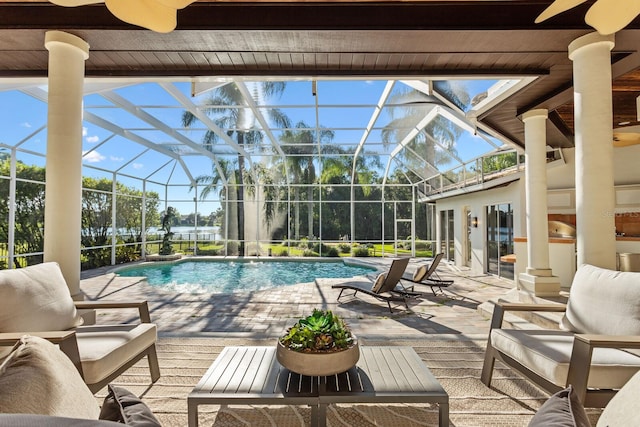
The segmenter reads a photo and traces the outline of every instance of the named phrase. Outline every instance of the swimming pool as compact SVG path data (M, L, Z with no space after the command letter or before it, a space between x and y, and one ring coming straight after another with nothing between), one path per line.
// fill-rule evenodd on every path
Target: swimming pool
M257 260L212 260L183 260L171 263L154 263L131 267L125 267L116 271L117 275L130 277L145 276L148 283L152 286L181 293L228 293L259 290L301 283L312 282L317 278L346 278L369 274L377 270L373 267L345 263L341 260L329 261L291 260L287 261Z

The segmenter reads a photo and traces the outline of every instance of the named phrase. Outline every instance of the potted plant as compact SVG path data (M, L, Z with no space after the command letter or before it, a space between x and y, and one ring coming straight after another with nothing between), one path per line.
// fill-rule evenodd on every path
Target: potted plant
M357 340L343 320L329 310L322 310L314 309L311 315L300 319L279 338L276 356L279 362L288 369L299 374L313 376L325 376L347 371L356 364L359 358L359 349Z

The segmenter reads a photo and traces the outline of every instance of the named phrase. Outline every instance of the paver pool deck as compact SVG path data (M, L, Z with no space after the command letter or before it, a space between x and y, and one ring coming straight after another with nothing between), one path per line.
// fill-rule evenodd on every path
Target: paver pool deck
M82 272L81 289L88 300L129 300L146 299L149 303L152 321L157 324L159 336L217 336L261 339L279 336L300 317L309 315L314 308L330 309L343 318L360 338L381 339L388 337L412 339L435 334L446 334L475 337L488 334L490 321L478 312L478 304L497 298L514 288L514 281L488 275L473 275L468 271L462 271L443 262L438 266L438 273L442 279L453 279L455 284L445 289L445 295L434 296L429 287L419 285L416 289L424 292L423 297L409 300L409 310L400 303L390 313L385 302L359 293L357 298L342 298L341 304L336 301L339 291L330 286L341 281L360 281L372 283L366 276L359 276L349 279L318 279L312 282L259 291L228 294L193 294L165 291L147 284L143 277L120 277L113 266ZM128 321L135 318L136 312L119 311L97 313L99 322ZM368 258L363 261L386 271L392 258ZM413 257L407 269L409 275L419 266L430 261Z

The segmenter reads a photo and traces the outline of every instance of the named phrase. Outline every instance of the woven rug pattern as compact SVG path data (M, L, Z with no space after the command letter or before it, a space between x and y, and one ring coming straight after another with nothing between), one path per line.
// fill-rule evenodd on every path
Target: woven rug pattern
M547 393L536 387L505 366L497 362L491 389L479 381L484 355L484 340L446 340L435 338L416 341L365 341L363 345L411 345L450 395L450 425L455 427L464 426L527 426L532 416L548 397ZM212 338L161 338L158 342L158 352L162 377L151 386L145 359L113 382L125 387L144 399L165 427L187 427L187 396L223 348L230 345L272 345L274 341ZM327 425L332 427L345 426L361 427L378 426L438 426L438 409L436 405L400 404L370 405L330 405L327 414ZM247 405L229 406L204 405L199 407L199 426L212 427L260 426L279 427L310 425L311 410L307 407ZM593 426L599 416L600 410L588 410ZM96 395L100 404L105 395L106 388Z

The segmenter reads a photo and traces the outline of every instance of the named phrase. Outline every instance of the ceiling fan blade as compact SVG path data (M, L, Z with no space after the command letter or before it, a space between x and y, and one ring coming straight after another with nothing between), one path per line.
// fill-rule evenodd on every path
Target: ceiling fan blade
M604 35L612 34L626 27L640 12L640 0L599 0L588 11L585 18L586 23L594 28L600 33Z
M126 0L105 0L106 5L113 15L125 22L150 29L157 32L166 33L175 29L177 22L177 8L169 7L164 2L160 2L156 0L138 0L134 1Z
M52 3L60 6L69 7L73 7L91 4L102 3L105 1L103 0L48 0Z
M158 2L163 4L168 7L171 7L177 9L182 9L198 0L155 0Z
M137 0L133 1L129 0L48 0L52 3L60 6L71 7L79 6L98 3L105 3L110 12L122 21L158 32L165 33L174 30L177 24L177 10L184 8L197 0Z
M539 23L547 19L581 4L588 0L556 0L536 18L535 23Z
M637 126L630 126L619 128L614 130L613 135L613 143L614 147L623 147L638 144L640 144L640 126L636 125Z

